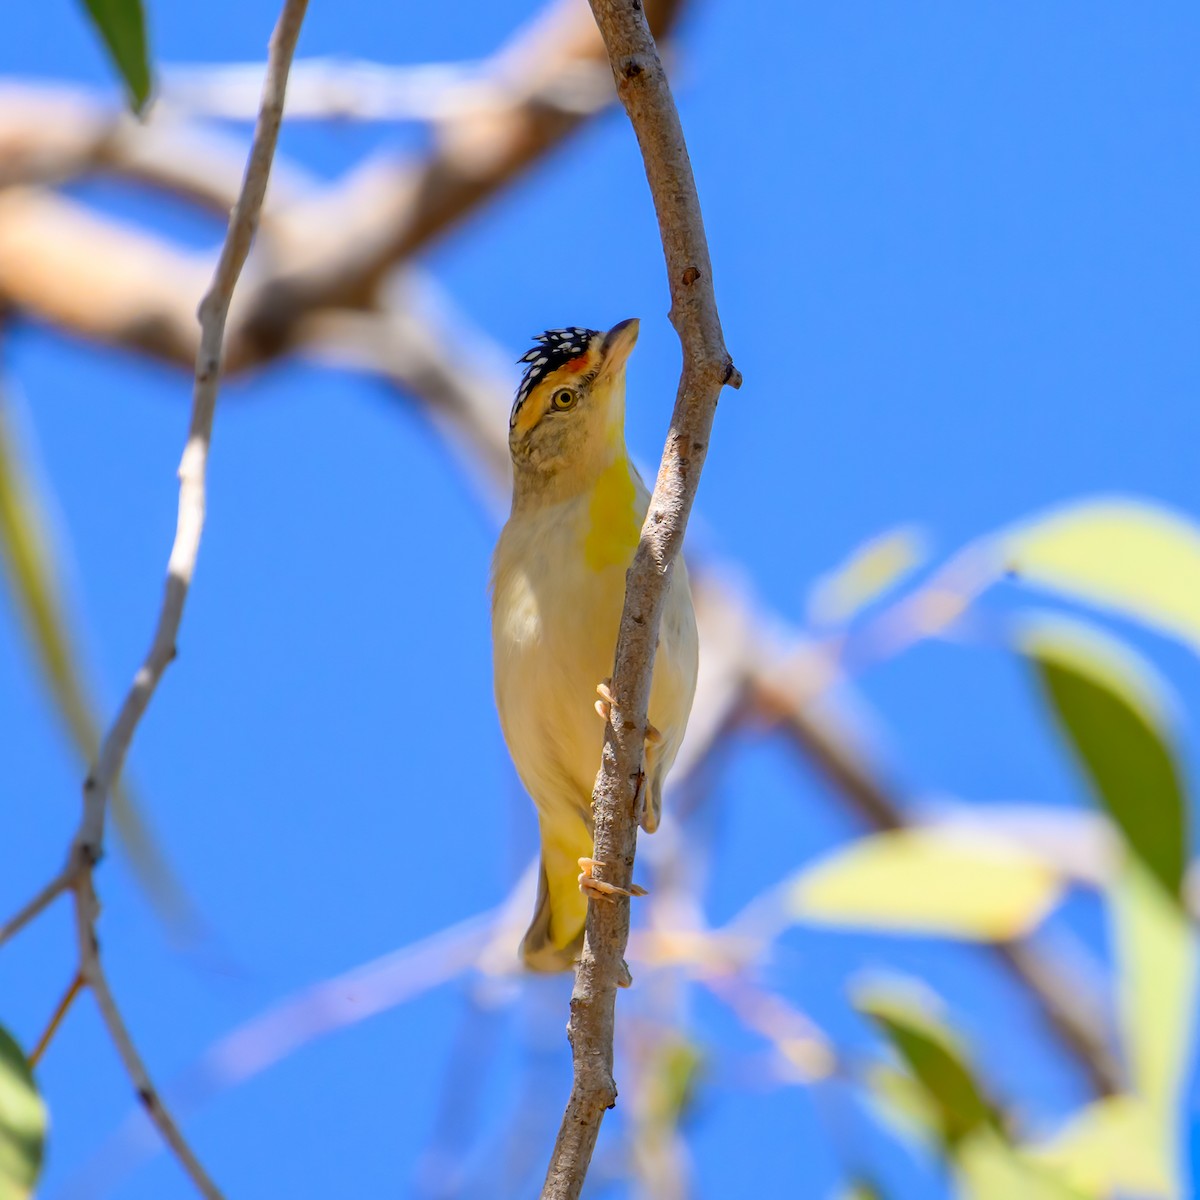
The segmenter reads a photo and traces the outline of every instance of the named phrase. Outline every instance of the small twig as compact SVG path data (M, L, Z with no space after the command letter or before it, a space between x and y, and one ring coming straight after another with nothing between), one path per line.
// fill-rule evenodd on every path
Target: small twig
M44 887L21 909L0 928L0 946L2 946L39 915L61 894L70 889L75 873L68 868L62 871Z
M29 1066L34 1069L41 1059L75 998L83 988L85 981L82 971L77 970L69 986L60 1000L49 1021L45 1030L28 1057Z
M613 703L606 733L602 764L593 795L596 860L606 865L606 882L630 886L636 844L635 787L642 764L651 676L663 603L697 489L719 394L726 382L736 387L741 381L724 346L713 289L710 262L696 188L679 118L642 6L607 0L590 0L615 76L619 96L637 135L658 218L672 301L671 318L682 343L684 363L668 439L636 555L629 571L612 678ZM617 1093L613 1075L615 995L629 932L628 902L589 905L584 947L577 971L568 1030L574 1061L573 1086L541 1193L545 1200L579 1197L605 1110L614 1105Z
M471 971L506 920L506 907L476 915L381 957L288 995L216 1040L194 1063L163 1089L176 1113L190 1114L222 1092L245 1083L308 1046L343 1029L401 1005ZM141 1114L132 1113L97 1154L84 1164L79 1177L79 1193L97 1197L115 1189L132 1170L158 1153L160 1146L141 1137ZM523 914L532 896L533 880L521 894ZM511 949L512 933L505 933L505 947ZM75 1197L77 1190L68 1185L67 1193Z
M762 988L747 973L731 974L705 972L698 977L709 992L724 1003L738 1018L745 1028L753 1030L773 1045L793 1082L810 1085L836 1074L839 1066L836 1050L824 1034L807 1016L776 993Z
M94 925L98 905L89 870L81 876L75 887L76 922L81 976L93 994L110 1037L137 1094L149 1117L200 1193L208 1200L222 1200L222 1195L186 1141L151 1080L120 1013L101 965Z

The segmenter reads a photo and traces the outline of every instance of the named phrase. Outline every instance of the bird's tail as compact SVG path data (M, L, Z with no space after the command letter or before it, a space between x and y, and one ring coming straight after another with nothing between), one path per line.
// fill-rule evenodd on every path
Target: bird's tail
M541 821L542 847L538 889L534 916L521 944L520 953L526 968L540 972L556 972L569 970L579 956L582 946L588 904L578 885L578 858L591 854L592 834L581 819L576 830L565 831L551 828Z

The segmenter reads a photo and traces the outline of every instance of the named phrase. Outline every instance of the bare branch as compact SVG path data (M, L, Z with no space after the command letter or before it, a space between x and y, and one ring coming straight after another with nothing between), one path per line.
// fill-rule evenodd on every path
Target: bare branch
M246 303L231 332L230 360L253 362L286 343L304 315L324 307L369 307L383 278L392 268L466 216L501 187L508 184L608 103L604 96L589 110L571 90L589 65L604 64L604 49L593 25L574 0L559 0L511 39L482 68L497 99L486 111L464 111L435 124L431 152L415 162L378 159L356 172L331 195L316 197L281 220L294 252L286 263L245 297ZM647 15L658 33L665 33L674 22L683 0L646 0Z
M438 931L414 943L288 995L219 1038L175 1080L169 1081L164 1090L176 1113L190 1115L220 1092L247 1082L303 1048L342 1029L399 1006L477 967L498 930L504 928L509 949L532 896L532 876L529 887L522 890L519 915L511 901L495 910L485 912ZM79 1177L88 1183L87 1195L108 1194L135 1168L158 1153L160 1147L138 1135L142 1125L139 1113L132 1113L103 1147L84 1164Z
M436 123L430 151L416 159L375 158L336 185L279 213L274 231L288 247L243 287L227 333L226 362L231 371L255 364L289 347L303 318L324 307L370 308L387 273L513 180L607 104L612 90L583 96L577 85L582 76L605 60L594 24L573 0L559 0L497 52L483 67L498 101L481 113L476 106ZM165 330L149 319L167 300L154 272L125 287L119 258L112 273L92 264L91 254L68 256L57 236L59 220L75 206L45 209L34 204L35 195L17 188L0 198L0 301L103 340L130 344L164 357L189 360L196 354L194 331L173 312ZM80 138L68 128L49 138L59 149L58 164L93 162L98 169L121 164L138 173L128 143L113 149L112 125L91 121L89 136ZM26 172L15 177L55 178L48 158L30 169L27 149L34 135L16 114L0 118L0 155L7 146ZM684 0L646 0L647 17L660 35L673 25ZM85 246L92 231L71 220L64 231L74 246ZM191 256L180 256L169 277L196 270ZM186 182L189 174L177 162L175 178ZM86 288L70 287L83 274ZM90 291L87 305L76 297ZM112 301L115 319L105 318ZM54 300L47 312L39 302Z
M84 786L84 817L76 842L77 852L88 862L98 861L102 846L104 818L109 792L118 778L134 732L165 669L176 655L176 640L199 549L205 514L205 473L221 370L225 326L234 288L257 228L282 118L288 71L308 0L286 0L272 39L260 111L241 192L230 216L228 231L211 283L199 306L201 337L195 368L192 411L187 440L179 468L180 490L176 535L168 563L165 592L150 650L101 746L97 761Z
M726 382L736 387L741 381L724 346L712 283L709 255L695 183L678 114L641 5L618 4L613 0L590 0L613 68L619 95L637 135L657 213L672 297L671 318L682 343L684 364L670 430L639 546L629 571L612 678L613 703L600 770L594 790L595 858L617 887L630 887L636 844L636 786L642 765L651 679L663 602L698 486L719 393ZM585 941L577 971L568 1030L574 1061L573 1086L542 1190L543 1200L572 1200L580 1195L605 1110L615 1104L617 1091L613 1075L615 993L625 970L623 959L629 931L629 903L624 898L608 904L589 904Z
M89 92L60 85L0 80L0 186L66 183L85 175L108 172L180 195L226 216L241 186L246 160L245 142L183 118L159 99L146 118L136 118L99 100ZM275 159L266 205L277 199L281 188L295 201L313 187L294 168ZM259 92L256 87L253 112L257 111Z
M286 0L271 40L267 74L259 115L241 190L229 219L228 231L211 284L200 305L201 346L196 360L191 421L179 472L180 488L177 528L168 566L166 587L151 648L102 743L83 787L83 813L64 871L4 928L6 937L38 914L65 887L73 889L80 980L92 990L111 1038L145 1110L200 1193L209 1200L220 1200L221 1194L186 1141L150 1079L117 1006L101 964L95 925L99 909L92 872L101 855L107 805L139 722L167 665L175 657L175 643L199 548L205 513L205 471L219 384L225 324L233 292L259 220L281 122L288 73L308 0ZM78 989L74 985L62 1001L39 1048L39 1054Z
M481 119L499 104L532 100L586 116L612 99L611 75L604 64L582 62L547 83L534 85L525 97L514 96L508 79L498 85L489 62L402 65L338 57L301 59L293 64L285 111L290 122L305 120L437 122L468 117ZM254 117L263 70L262 63L224 63L208 65L163 66L159 102L202 117L242 120Z

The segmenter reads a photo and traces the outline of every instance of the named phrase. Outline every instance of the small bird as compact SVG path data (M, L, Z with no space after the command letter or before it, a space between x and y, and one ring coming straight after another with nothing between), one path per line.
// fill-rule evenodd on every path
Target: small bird
M527 364L511 410L509 440L513 469L512 509L495 551L491 577L494 685L502 731L518 773L536 806L541 838L540 878L534 918L520 946L527 967L544 972L569 969L582 947L588 894L600 898L634 894L593 878L592 790L601 760L608 692L628 568L637 546L651 495L627 455L624 433L626 363L638 337L639 321L630 318L605 332L575 327L547 331L520 361ZM663 611L650 699L639 821L648 833L659 827L663 782L679 750L694 696L698 662L698 636L686 569L681 559L674 567Z

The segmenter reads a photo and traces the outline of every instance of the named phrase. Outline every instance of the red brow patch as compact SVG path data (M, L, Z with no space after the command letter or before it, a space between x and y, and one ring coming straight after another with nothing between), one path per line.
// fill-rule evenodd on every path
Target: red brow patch
M575 373L581 372L588 366L589 356L586 352L578 356L569 360L563 364L563 369Z

